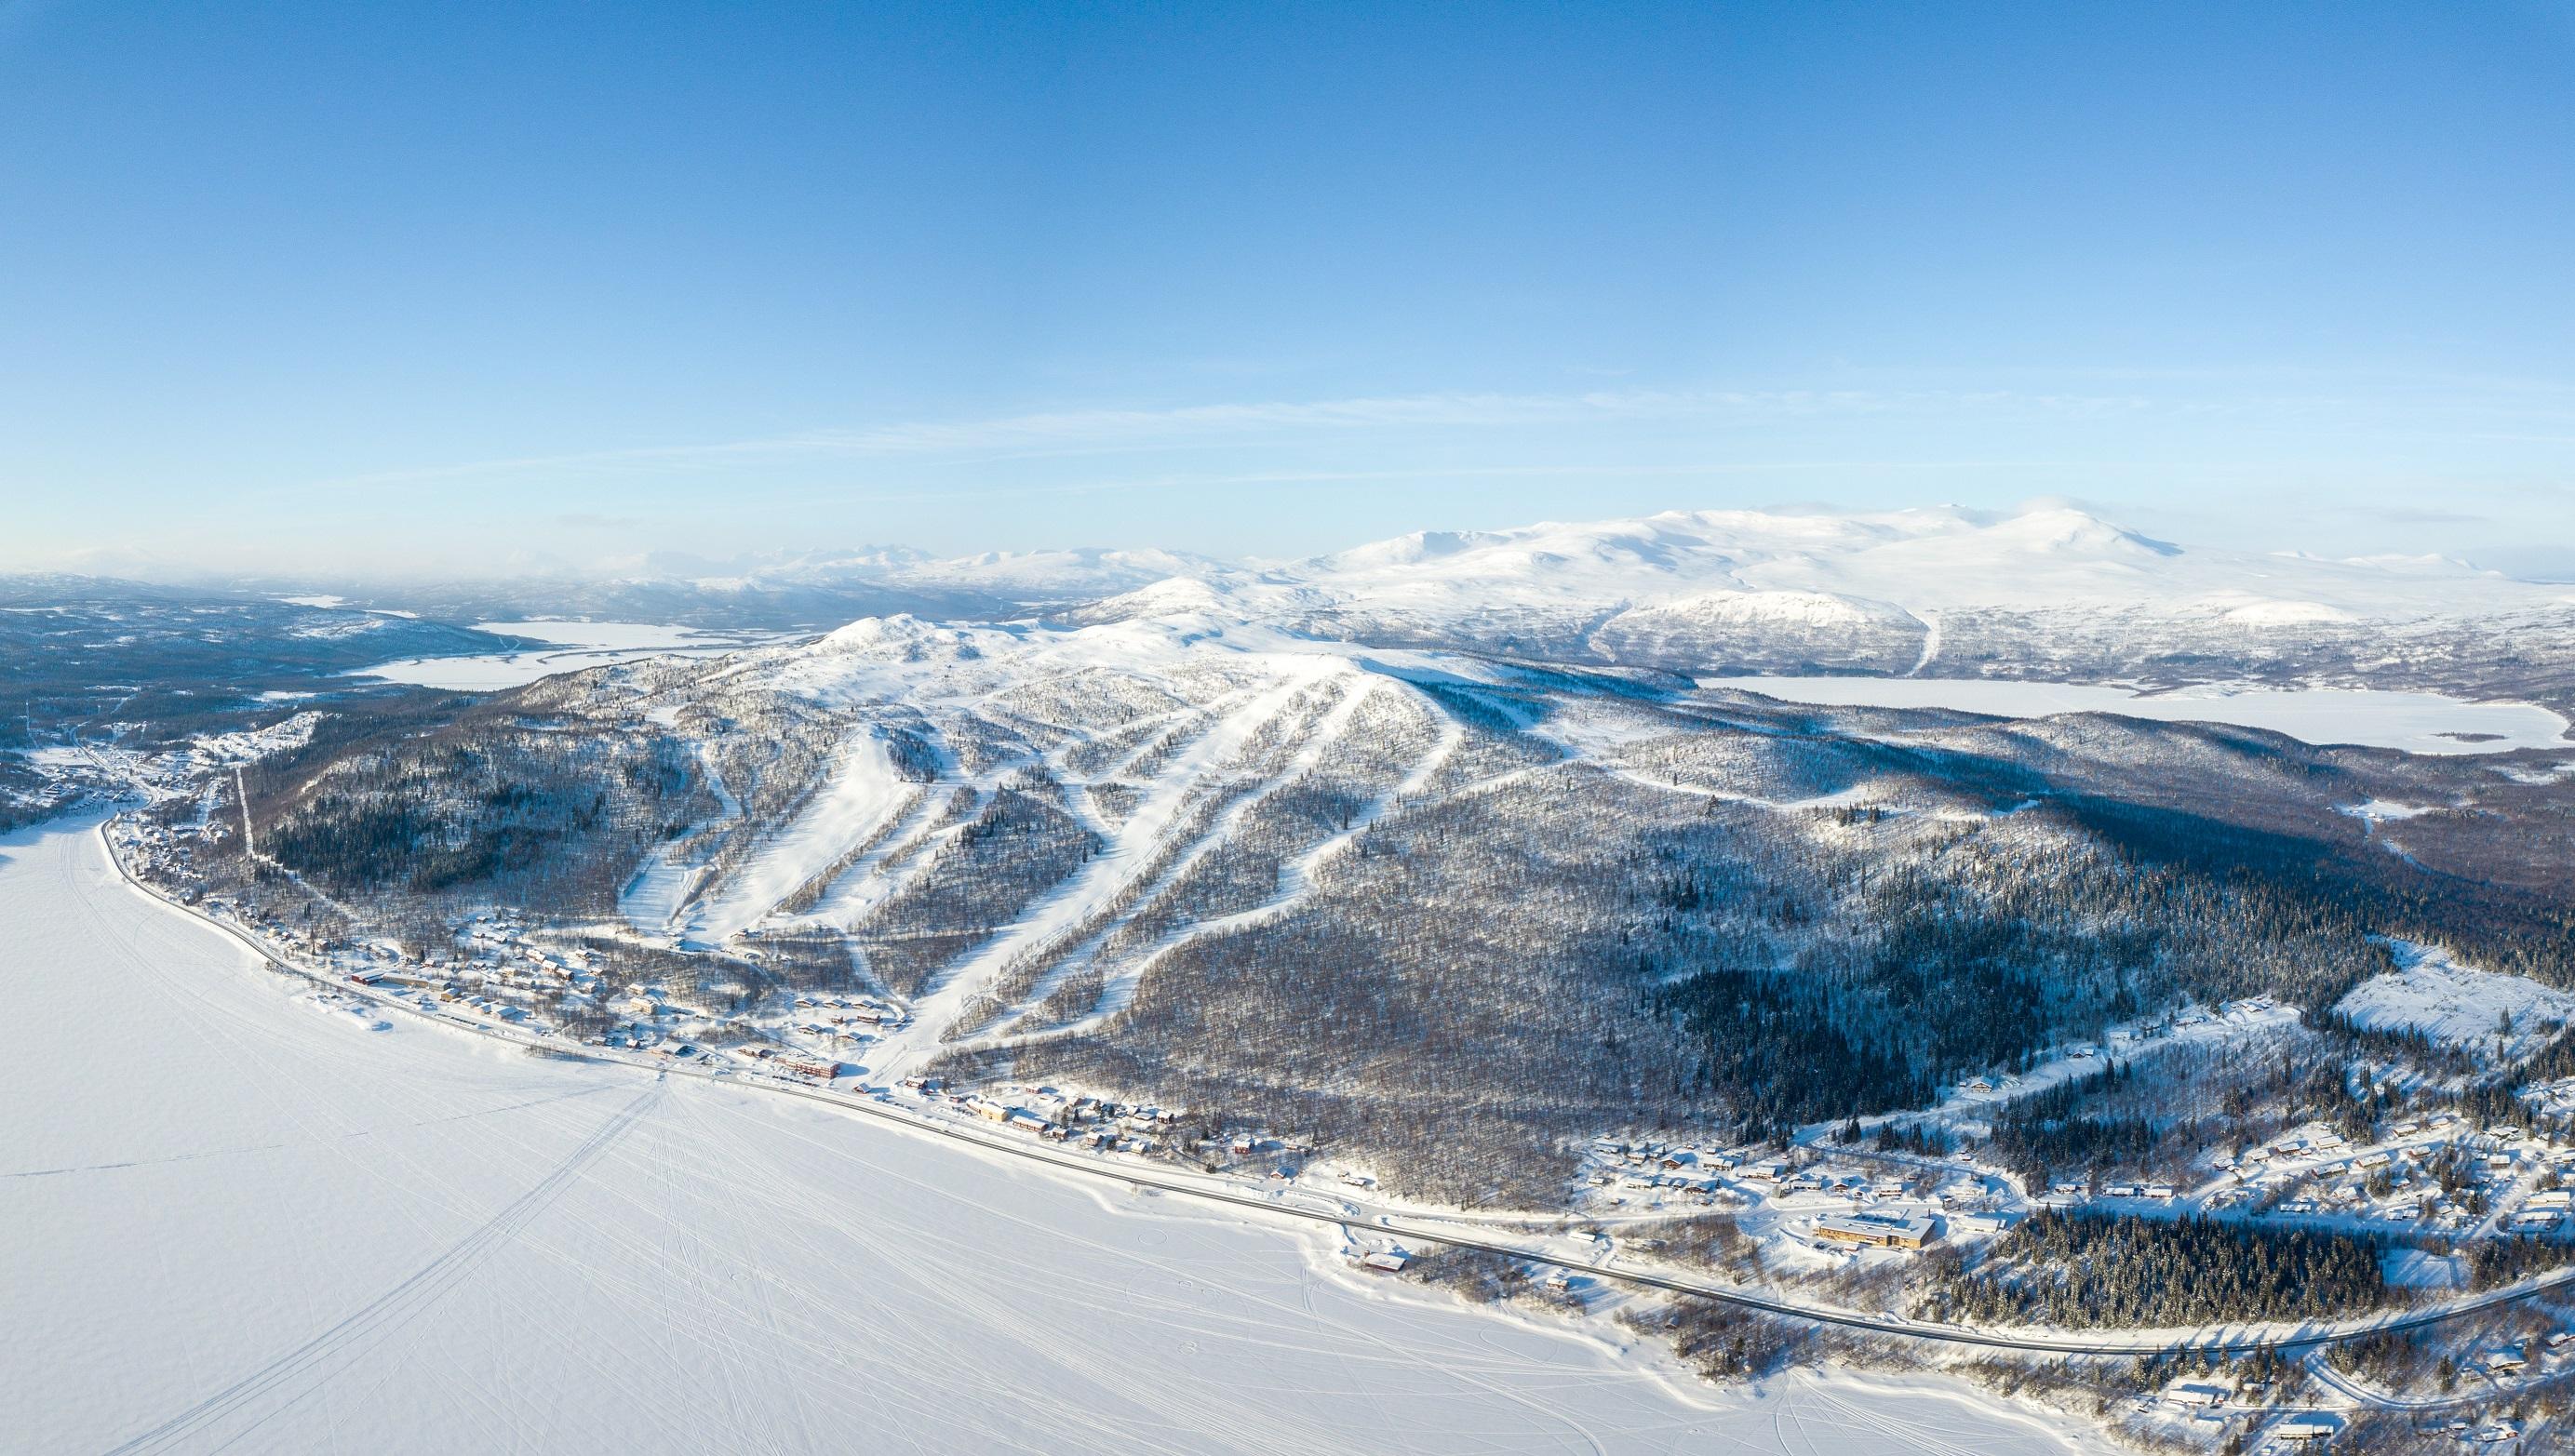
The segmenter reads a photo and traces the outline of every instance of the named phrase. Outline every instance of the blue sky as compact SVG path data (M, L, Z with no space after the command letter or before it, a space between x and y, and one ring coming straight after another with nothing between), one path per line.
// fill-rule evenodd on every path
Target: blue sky
M2070 496L2159 535L2267 549L2453 551L2528 572L2575 568L2575 5L1036 5L1032 6L0 4L0 565L453 572L893 541L944 551L1118 543L1285 557L1415 529L1797 502L1858 508Z

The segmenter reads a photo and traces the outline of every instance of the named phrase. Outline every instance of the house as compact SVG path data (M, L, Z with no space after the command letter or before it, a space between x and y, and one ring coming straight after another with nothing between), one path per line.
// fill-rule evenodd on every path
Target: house
M1931 1219L1874 1212L1825 1216L1817 1220L1816 1229L1819 1237L1826 1240L1865 1246L1920 1249L1932 1234Z
M1362 1256L1360 1263L1364 1268L1381 1272L1399 1272L1406 1266L1407 1256L1396 1252L1372 1251Z
M1999 1233L2009 1229L2012 1221L2009 1214L1970 1212L1955 1215L1949 1220L1954 1228L1963 1233L1984 1234Z
M2166 1398L2179 1405L2211 1409L2224 1405L2229 1396L2224 1388L2206 1384L2182 1384L2171 1388Z
M2272 1429L2273 1436L2284 1443L2299 1444L2318 1441L2330 1441L2336 1430L2335 1426L2325 1421L2307 1418L2299 1418L2281 1422Z
M2520 1349L2507 1347L2488 1351L2483 1357L2483 1364L2489 1372L2500 1375L2521 1373L2527 1366L2527 1358Z

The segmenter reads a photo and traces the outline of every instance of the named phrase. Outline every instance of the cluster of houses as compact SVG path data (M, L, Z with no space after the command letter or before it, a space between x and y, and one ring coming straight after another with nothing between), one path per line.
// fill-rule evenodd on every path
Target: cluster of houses
M981 1119L1019 1131L1096 1150L1149 1154L1163 1146L1179 1113L1173 1110L1089 1096L1070 1096L1045 1088L1001 1088L993 1094L954 1091L936 1077L906 1076L897 1085L924 1101L961 1110Z
M2427 1174L2426 1165L2435 1159L2464 1154L2469 1175L2487 1206L2507 1202L2526 1179L2542 1184L2553 1182L2552 1174L2575 1176L2575 1146L2506 1122L2477 1128L2455 1113L2444 1111L2428 1117L2395 1122L2382 1142L2357 1147L2331 1128L2306 1128L2216 1163L2236 1181L2211 1199L2212 1205L2270 1199L2269 1212L2293 1216L2340 1214L2461 1231L2477 1218ZM2543 1234L2555 1231L2569 1218L2575 1195L2542 1185L2520 1200L2499 1225L2509 1232Z
M829 1045L851 1045L871 1043L882 1033L903 1027L909 1019L906 1011L870 996L829 996L797 995L793 1000L794 1013L785 1030Z
M1602 1208L1640 1204L1647 1210L1672 1204L1750 1208L1759 1216L1775 1208L1777 1217L1759 1217L1745 1228L1790 1234L1819 1251L1866 1249L1917 1251L1936 1238L1996 1234L2011 1226L2012 1214L1984 1209L1985 1194L1967 1194L1963 1207L1922 1185L1952 1175L1837 1169L1805 1152L1784 1156L1605 1138L1592 1143L1585 1164L1585 1192Z

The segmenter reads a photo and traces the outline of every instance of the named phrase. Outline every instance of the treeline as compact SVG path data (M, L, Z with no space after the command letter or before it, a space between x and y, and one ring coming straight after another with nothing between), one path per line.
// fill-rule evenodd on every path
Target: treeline
M1972 1322L2038 1322L2074 1327L2173 1327L2220 1321L2313 1319L2378 1307L2389 1299L2376 1240L2334 1231L2272 1228L2193 1217L2172 1221L2129 1216L2070 1216L2042 1209L2007 1233L1972 1273L1953 1261L1933 1261L1935 1273L1922 1301L1929 1317Z
M2499 1287L2575 1262L2575 1248L2562 1239L2519 1236L2478 1240L2467 1246L2470 1288L2480 1291Z
M2100 1075L2062 1083L2007 1102L1994 1119L1987 1153L2029 1182L2044 1182L2052 1171L2066 1167L2141 1161L2153 1152L2161 1139L2153 1120L2135 1114L2088 1114L2077 1110L2084 1098L2128 1086L2134 1075L2132 1065L2112 1059Z
M1659 1015L1671 1017L1704 1050L1697 1072L1701 1088L1722 1100L1740 1123L1758 1135L1784 1138L1796 1124L1931 1104L1935 1088L1892 1032L1865 1041L1844 1023L1828 989L1778 974L1725 967L1707 969L1670 983L1654 984L1650 961L1641 964L1639 978L1648 983L1647 1004Z

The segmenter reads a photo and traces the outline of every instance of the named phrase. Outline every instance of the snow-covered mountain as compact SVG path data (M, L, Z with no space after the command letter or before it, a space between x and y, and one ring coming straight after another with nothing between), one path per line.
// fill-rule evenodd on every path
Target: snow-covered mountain
M868 616L985 623L1041 616L1062 627L1183 616L1266 626L1324 640L1711 674L1823 672L2175 684L2237 679L2425 688L2575 701L2575 588L2526 583L2442 557L2341 559L2209 549L2163 542L2072 507L2046 506L2005 514L1946 507L1862 514L1702 511L1490 531L1423 531L1288 563L1254 564L1157 549L1088 548L941 558L906 547L809 550L726 560L663 553L620 564L612 575L362 591L343 584L298 584L437 619L555 617L822 631Z
M2532 642L2541 661L2575 658L2575 592L2520 582L2446 558L2327 559L2188 548L2150 538L2070 507L2002 515L1947 508L1855 515L1683 511L1602 523L1544 524L1501 532L1420 532L1258 572L1194 572L1062 612L1064 621L1091 623L1182 612L1267 623L1338 640L1487 650L1517 656L1683 669L2198 679L2214 676L2308 677L2349 681L2399 671L2470 687L2500 633Z

